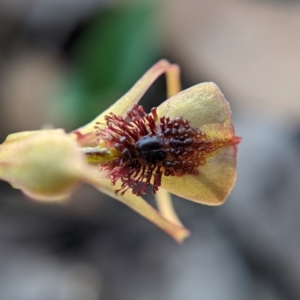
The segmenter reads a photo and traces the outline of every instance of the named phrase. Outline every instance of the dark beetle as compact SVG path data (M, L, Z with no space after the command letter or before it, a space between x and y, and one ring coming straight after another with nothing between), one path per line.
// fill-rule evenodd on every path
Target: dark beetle
M142 164L155 164L163 161L167 156L167 151L163 149L161 149L163 145L163 142L161 138L154 135L147 135L138 140L135 145L135 149L138 151L140 160L141 159Z

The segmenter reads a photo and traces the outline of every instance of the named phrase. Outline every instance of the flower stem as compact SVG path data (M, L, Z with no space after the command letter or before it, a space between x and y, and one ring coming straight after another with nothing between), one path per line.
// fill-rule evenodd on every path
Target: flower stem
M114 148L110 148L98 146L94 147L84 147L80 149L85 155L86 161L89 163L96 164L100 164L107 163L113 160L118 158L120 156L120 152Z

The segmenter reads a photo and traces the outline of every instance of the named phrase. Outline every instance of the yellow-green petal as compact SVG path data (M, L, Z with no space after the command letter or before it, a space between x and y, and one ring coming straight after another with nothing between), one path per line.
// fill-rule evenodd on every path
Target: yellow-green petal
M207 82L196 85L179 93L165 101L157 108L158 117L167 116L174 120L177 117L181 117L188 120L191 127L199 129L207 134L211 138L219 138L223 140L229 139L234 136L234 130L232 124L231 112L229 104L216 84L211 82Z
M88 179L88 183L92 184L102 192L123 203L148 220L164 231L179 243L189 236L190 232L178 222L173 222L162 215L142 198L137 196L133 194L129 191L122 196L115 193L116 189L120 188L120 185L112 186L111 181L103 176L98 170L94 169L94 176L90 176L90 179Z
M206 164L198 168L199 174L197 175L191 175L187 174L180 177L169 177L163 176L162 181L162 187L172 193L187 199L200 203L208 205L219 205L223 203L235 184L236 178L236 146L227 146L218 150L206 160Z
M169 66L173 66L166 60L161 60L150 68L135 84L128 92L117 101L113 105L103 112L88 124L78 129L71 133L71 137L76 139L82 144L87 145L87 139L90 143L93 139L95 140L94 132L95 132L94 126L98 122L105 125L105 116L112 112L116 115L124 116L128 110L132 108L135 103L138 103L141 98L146 92L155 80L162 74L166 71Z
M179 177L169 177L163 176L162 181L162 187L172 193L193 201L209 205L217 205L222 204L233 187L236 180L236 162L237 146L228 142L234 138L234 129L232 125L230 105L225 99L219 88L213 83L202 83L183 91L167 100L158 107L157 112L159 117L167 116L173 119L177 117L181 117L188 120L191 127L198 129L205 133L209 139L215 138L224 142L224 146L207 156L205 164L198 167L199 175L191 175L187 174Z

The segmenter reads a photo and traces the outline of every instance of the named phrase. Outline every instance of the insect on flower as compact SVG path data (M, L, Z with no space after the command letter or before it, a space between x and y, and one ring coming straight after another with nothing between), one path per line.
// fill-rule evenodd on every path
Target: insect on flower
M235 134L231 119L231 111L228 103L219 89L214 83L202 83L180 92L179 67L162 59L148 70L144 75L128 92L109 108L88 124L68 134L61 130L41 130L15 133L10 135L0 146L0 178L7 181L33 199L48 201L62 201L69 197L74 188L81 182L86 182L128 206L163 230L180 243L190 233L180 222L173 209L169 192L199 203L210 205L219 205L223 203L233 187L236 179L236 166L237 144L241 141ZM156 79L164 73L166 74L168 99L148 113L137 103ZM152 193L155 194L158 210L154 208L141 197L152 184Z
M174 95L157 108L153 108L149 114L144 111L143 107L131 102L132 108L122 115L110 112L104 115L101 120L94 122L95 134L98 142L97 146L86 151L88 161L99 164L101 172L110 178L112 185L120 183L114 192L124 195L129 189L134 194L139 196L146 193L147 188L152 185L152 193L156 194L161 186L168 185L168 189L175 193L191 200L213 205L222 203L232 187L235 180L236 146L241 140L234 135L234 131L231 121L231 113L227 102L216 85L212 83L200 84L180 93L179 70L176 65L167 65L164 71L167 72L167 83L169 90L169 95ZM109 159L103 161L103 146L110 153L114 153ZM162 60L157 66L164 63ZM181 183L185 181L185 187Z
M152 193L155 194L161 185L162 176L175 176L180 177L186 174L198 175L198 167L205 164L207 155L215 151L225 145L224 141L216 139L209 139L204 132L192 128L189 124L188 120L177 117L171 121L169 117L163 116L159 121L156 111L156 107L152 109L150 114L146 114L142 106L136 104L131 111L127 112L127 120L112 113L105 117L107 126L103 129L96 126L96 134L100 142L105 141L107 146L119 151L119 156L109 162L100 165L101 169L107 171L107 175L111 178L112 183L114 186L119 179L122 183L121 188L116 190L116 193L120 192L122 196L127 190L131 189L133 194L140 195L145 194L148 186L152 183L153 185ZM236 138L226 143L237 144L239 140Z

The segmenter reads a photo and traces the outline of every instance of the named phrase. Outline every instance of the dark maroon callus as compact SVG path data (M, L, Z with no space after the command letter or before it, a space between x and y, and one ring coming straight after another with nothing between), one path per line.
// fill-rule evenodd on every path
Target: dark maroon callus
M135 105L131 111L127 112L127 119L112 113L105 117L106 125L103 129L99 123L96 128L96 134L99 140L104 141L109 147L113 147L120 152L120 157L108 163L99 165L101 169L106 170L114 185L119 179L122 187L116 190L117 193L124 194L128 189L132 189L133 194L139 195L145 194L148 186L153 183L152 192L155 194L161 184L161 180L162 176L183 176L186 174L198 174L198 167L205 164L207 155L221 147L225 143L215 139L208 139L205 133L190 127L189 122L179 117L172 120L168 117L164 116L159 119L156 112L156 108L152 109L150 114L146 114L142 106Z

